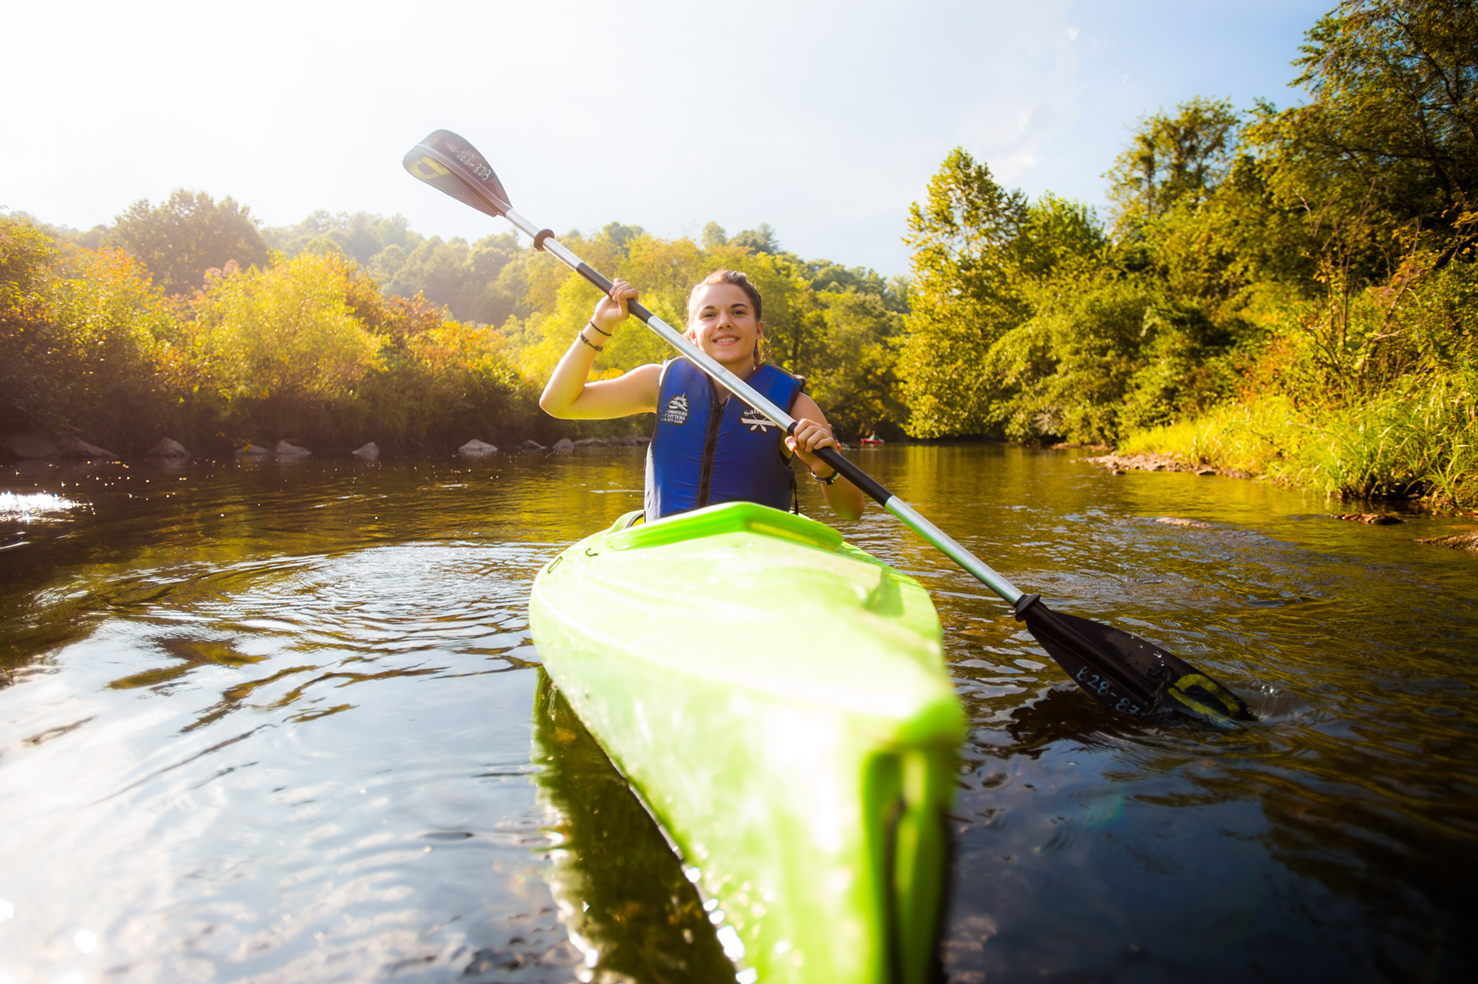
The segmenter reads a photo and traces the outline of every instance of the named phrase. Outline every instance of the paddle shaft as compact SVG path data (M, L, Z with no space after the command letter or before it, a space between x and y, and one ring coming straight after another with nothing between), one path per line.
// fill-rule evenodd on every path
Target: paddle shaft
M833 447L823 447L814 452L890 513L952 559L961 567L1013 606L1024 595L1021 591L897 496L893 494ZM686 337L638 302L628 303L628 310L704 373L789 433L793 432L797 422L786 411L761 395L745 382L695 345ZM516 227L534 239L537 247L550 253L604 293L609 293L613 283L539 227L510 208L503 213Z

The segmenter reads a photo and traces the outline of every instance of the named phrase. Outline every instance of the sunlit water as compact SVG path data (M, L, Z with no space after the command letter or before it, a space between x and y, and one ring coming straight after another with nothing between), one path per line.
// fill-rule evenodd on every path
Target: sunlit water
M483 461L331 461L9 468L0 483L0 981L722 981L734 975L666 843L541 676L525 613L532 576L558 549L639 504L640 451L602 448L567 457L499 456ZM856 456L884 482L1026 590L1163 643L1245 695L1264 720L1241 730L1116 719L1077 692L993 596L879 511L842 528L853 541L923 580L941 609L951 667L974 723L962 755L951 904L941 954L949 981L1471 980L1476 926L1465 899L1478 871L1478 750L1475 746L1478 557L1413 542L1474 524L1416 515L1402 526L1368 527L1319 517L1349 508L1257 483L1167 474L1108 475L1063 452L892 446ZM817 491L803 482L803 507L819 515Z

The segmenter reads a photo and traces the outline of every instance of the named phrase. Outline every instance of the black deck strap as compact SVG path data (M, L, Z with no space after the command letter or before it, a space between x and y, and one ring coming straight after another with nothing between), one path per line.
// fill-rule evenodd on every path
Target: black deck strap
M533 241L534 248L539 251L544 251L544 241L550 238L554 238L555 234L551 230L546 228L536 234Z
M1019 621L1024 620L1029 609L1040 602L1040 594L1023 594L1017 600L1014 605L1014 618Z

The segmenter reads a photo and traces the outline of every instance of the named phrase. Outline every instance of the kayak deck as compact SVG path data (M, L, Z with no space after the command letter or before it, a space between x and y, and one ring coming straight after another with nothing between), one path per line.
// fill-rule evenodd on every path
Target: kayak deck
M944 815L952 795L963 713L943 665L938 617L926 593L915 581L849 545L824 524L750 503L729 503L625 529L618 524L567 549L538 575L531 598L533 633L547 670L569 703L671 838L691 876L716 904L711 916L742 981L922 981L928 973L943 886L946 845Z

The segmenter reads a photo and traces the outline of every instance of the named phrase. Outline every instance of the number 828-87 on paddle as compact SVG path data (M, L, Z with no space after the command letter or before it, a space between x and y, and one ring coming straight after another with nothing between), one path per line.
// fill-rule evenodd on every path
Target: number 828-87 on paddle
M1115 711L1137 716L1141 715L1142 711L1139 705L1130 697L1121 697L1114 691L1112 682L1091 671L1089 667L1083 666L1074 677L1075 681L1085 689L1090 691L1107 701L1114 701L1112 705Z

